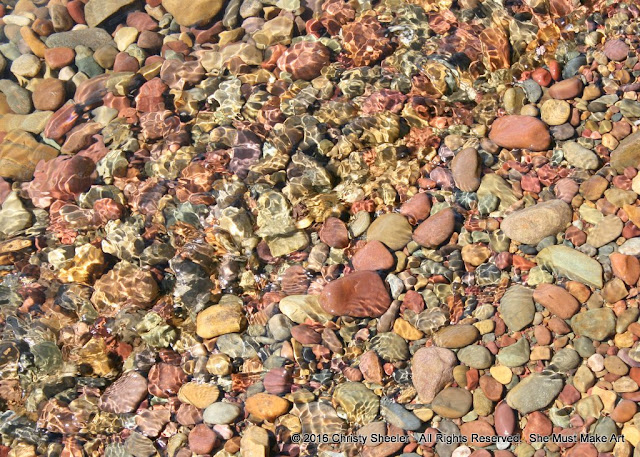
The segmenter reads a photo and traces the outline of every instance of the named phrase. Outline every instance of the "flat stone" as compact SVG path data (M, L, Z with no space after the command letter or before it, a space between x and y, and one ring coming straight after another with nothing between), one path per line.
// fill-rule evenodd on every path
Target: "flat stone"
M543 151L548 149L551 144L551 137L546 125L538 119L530 116L512 115L508 115L496 119L492 125L489 138L500 146L510 149L529 149L535 151Z
M372 222L367 231L367 241L375 240L380 241L394 251L401 250L411 240L412 232L411 226L405 217L397 213L387 213L378 217Z
M597 248L599 248L617 239L623 231L623 223L620 218L615 215L607 215L593 227L589 231L587 237L587 243Z
M635 285L640 277L640 262L636 257L615 252L609 255L609 257L614 275L620 278L628 285Z
M58 156L59 152L50 146L37 142L31 134L22 130L15 129L10 131L4 138L0 146L0 176L4 178L9 178L18 181L28 181L32 179L36 166L40 160L48 161Z
M578 78L570 78L556 83L551 86L548 93L552 98L564 100L572 99L579 96L583 90L583 85L582 81Z
M533 298L533 290L520 285L512 285L505 293L500 302L499 310L502 318L510 331L519 331L531 324L534 321L535 309Z
M434 341L437 346L452 349L465 347L475 342L479 338L480 334L477 328L470 324L459 324L450 326L444 327L437 331L434 336Z
M451 208L445 208L431 216L417 227L413 234L413 240L417 243L424 247L434 248L439 246L450 238L453 233L455 226L455 211Z
M602 288L603 284L602 273L603 275L602 267L599 262L583 253L569 247L560 245L546 247L537 255L536 259L538 264L547 268L557 274L582 283L595 288Z
M640 165L640 130L639 130L622 140L614 151L610 154L610 164L618 173L622 173L626 167L630 166L635 168Z
M507 404L512 408L517 410L522 414L527 414L534 411L543 409L550 405L560 393L563 387L564 383L561 377L553 375L546 375L538 373L533 373L523 379L514 387L509 392L506 397Z
M529 207L512 213L505 217L501 224L501 228L507 237L520 243L535 245L548 236L555 235L564 230L567 225L571 223L572 215L572 211L570 206L562 200L557 199L546 202L539 203Z
M196 332L202 339L209 339L221 335L229 333L238 333L244 331L247 325L247 321L244 312L242 302L238 303L234 303L214 305L207 308L198 314L196 322Z
M386 270L390 269L396 264L393 256L385 246L379 241L373 240L368 242L365 246L357 251L351 259L353 265L356 270Z
M569 319L579 311L580 305L578 301L567 291L561 287L550 284L539 284L533 294L534 301L542 305L555 315L563 319Z
M205 423L209 424L220 425L230 424L236 421L240 416L242 412L242 408L238 404L223 402L217 402L208 406L204 411L202 416Z
M221 0L195 0L190 3L187 9L181 0L162 0L162 5L174 18L178 24L187 27L201 25L208 23L222 9L223 3Z
M325 311L320 304L318 295L290 295L282 299L279 304L279 308L281 312L294 322L300 324L304 323L307 319L324 324L334 317Z
M615 332L615 328L616 320L615 315L611 309L607 308L600 308L586 311L575 315L571 320L571 327L577 335L589 337L593 340L602 341L612 336Z
M290 404L288 400L277 396L265 393L259 393L248 398L245 403L245 408L248 413L259 419L274 422L279 417L287 413L290 408Z
M521 366L528 362L530 358L530 349L528 341L526 338L520 338L517 342L506 347L500 349L497 356L497 360L503 365L510 367L516 367Z
M486 347L478 345L469 345L459 350L457 356L460 361L471 368L480 369L486 369L491 366L493 357L489 350Z
M210 384L194 382L189 382L182 385L178 393L178 397L181 402L184 403L190 404L200 409L204 409L213 403L218 399L220 392L218 386L214 384Z
M338 385L334 391L332 398L334 405L341 407L344 411L350 423L363 425L373 421L378 414L380 405L380 398L363 384L359 382L346 382Z
M446 385L453 381L453 369L457 364L457 359L454 353L448 349L437 347L423 347L415 352L411 364L413 384L417 391L421 402L426 403L430 403L438 392L443 389Z
M84 13L86 22L89 27L96 27L124 8L135 3L135 0L89 0L84 7Z
M38 83L33 93L33 104L36 109L46 111L54 111L61 107L67 99L65 86L63 82L57 79L51 78L47 78Z
M454 419L462 417L468 413L471 409L473 399L471 393L465 389L457 387L448 387L441 391L434 399L431 404L431 407L435 413L445 418Z
M338 316L367 317L379 317L386 311L391 303L391 298L382 280L376 273L369 271L358 271L332 281L325 286L320 296L320 303L323 309L330 314Z
M569 119L571 112L571 107L565 100L549 99L542 104L540 111L542 120L549 125L553 126L562 125Z
M618 39L611 39L606 42L603 49L604 54L611 60L618 61L622 61L626 59L630 49L629 45L622 40Z
M74 48L78 46L86 46L95 51L102 46L109 44L115 47L115 43L109 33L102 29L98 28L91 28L89 29L81 29L65 32L55 33L46 38L46 43L47 47L52 48L59 47L70 48Z
M472 148L466 148L457 153L451 163L451 170L454 181L457 187L464 192L475 192L479 187L481 182L480 178L481 174L481 161L476 149Z
M588 170L596 170L599 166L599 160L597 155L592 151L573 141L567 141L562 146L562 150L565 158L569 164L577 168L580 168Z

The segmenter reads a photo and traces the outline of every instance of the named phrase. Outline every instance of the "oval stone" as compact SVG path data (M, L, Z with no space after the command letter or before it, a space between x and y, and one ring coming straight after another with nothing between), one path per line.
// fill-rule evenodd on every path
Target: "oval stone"
M529 207L512 213L505 217L501 224L501 228L507 237L520 243L527 244L537 244L545 237L555 235L560 232L571 222L572 216L572 211L570 206L562 200L556 199L547 202L539 203Z
M411 226L405 217L397 213L387 213L376 218L367 230L367 241L375 240L380 241L394 251L402 249L411 240L412 232Z
M457 365L457 360L455 354L451 350L437 347L425 347L420 349L414 354L411 367L412 371L412 380L421 401L425 403L430 403L438 392L448 384L453 381L453 368Z
M443 417L451 419L459 418L465 415L471 410L473 401L471 393L465 389L457 387L450 387L441 391L434 399L431 404L431 407L435 413Z
M437 247L450 238L454 230L455 224L455 211L451 208L445 208L423 222L418 226L413 234L413 240L424 247L431 248Z
M535 302L539 303L549 310L552 313L562 319L569 319L579 311L580 305L578 301L567 291L561 287L550 284L539 284L533 294L533 298Z
M489 138L500 146L510 149L529 149L535 151L543 151L548 149L551 144L551 137L547 127L542 121L532 116L514 115L508 115L495 120L492 126Z
M320 296L320 304L325 311L335 316L370 317L380 317L389 307L392 301L382 280L376 273L369 271L358 271L328 283L324 288Z
M447 348L461 348L469 345L476 341L479 338L480 334L477 328L470 324L464 324L460 325L455 325L441 328L434 336L434 341L437 346Z

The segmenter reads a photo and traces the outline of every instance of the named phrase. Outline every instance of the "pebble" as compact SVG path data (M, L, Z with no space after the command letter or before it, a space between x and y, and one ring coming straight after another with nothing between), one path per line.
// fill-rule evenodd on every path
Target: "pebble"
M196 0L190 3L189 8L184 8L184 4L177 0L162 0L162 5L164 9L172 15L178 24L187 27L207 24L222 9L223 3L221 0Z
M544 123L534 117L517 115L509 115L497 119L493 124L489 136L490 139L500 146L511 149L521 148L522 149L529 149L533 151L543 151L548 149L551 144L551 138L548 130Z
M199 409L203 409L207 407L217 400L219 396L219 388L215 385L198 383L194 382L190 382L182 385L178 393L178 397L181 402L193 405L194 406Z
M463 348L458 351L457 356L461 363L463 363L471 368L480 369L486 369L490 367L492 363L492 356L488 349L479 345L471 345Z
M352 264L356 270L389 270L395 266L395 261L392 254L389 251L379 240L373 240L366 243L366 245L355 253L351 259Z
M608 308L591 309L577 314L571 320L571 327L576 334L581 336L585 336L593 340L602 341L611 336L615 333L615 327L616 321L615 316L612 310Z
M571 107L565 100L549 99L543 103L540 109L541 119L547 124L551 126L557 126L563 124L569 120L571 113Z
M270 422L274 422L279 417L287 413L290 408L290 403L285 399L274 395L263 393L259 393L247 398L245 405L245 410L250 414L260 420L266 420Z
M467 414L472 408L472 396L470 392L465 389L457 387L448 387L439 392L431 403L431 407L435 413L442 417L453 419L460 418Z
M636 257L622 254L617 252L612 252L609 257L613 274L624 281L627 285L631 286L635 285L640 277L640 262Z
M346 248L349 244L349 237L346 225L340 220L331 216L324 222L322 227L318 233L321 241L330 246L339 249Z
M379 276L375 273L370 271L358 271L335 280L326 285L323 289L319 299L322 307L329 314L342 316L347 315L355 317L379 317L388 309L391 302L391 298Z
M604 53L610 60L617 61L622 61L626 59L631 48L623 41L619 39L613 39L606 42L603 49Z
M381 242L391 249L395 251L403 249L410 240L411 242L412 230L410 225L405 217L397 213L388 213L380 216L372 222L367 231L367 241L377 240Z
M88 26L94 28L106 21L121 10L126 7L133 4L134 0L88 0L84 7L84 17Z
M461 348L469 345L476 341L479 337L479 332L475 326L467 324L459 325L444 327L436 332L434 336L434 341L437 346L450 349Z
M102 46L109 44L116 46L108 32L99 28L91 28L89 29L79 29L65 32L55 33L47 37L45 43L48 48L58 48L58 47L75 49L78 46L86 46L95 51Z
M446 385L453 381L453 369L457 364L457 359L454 353L448 349L437 347L425 347L417 350L413 356L411 365L412 369L412 379L420 399L424 403L431 403L436 394L442 390Z
M197 327L196 332L201 338L207 339L222 335L229 333L237 333L243 331L247 325L247 321L244 315L243 307L241 301L230 301L229 303L214 305L202 311L198 314L196 323Z
M530 289L519 285L514 285L507 290L500 301L499 312L504 322L511 331L518 331L523 329L533 322L535 313L535 309L533 296L534 292Z
M455 228L455 211L451 208L445 208L431 216L417 227L413 234L413 240L420 245L424 247L433 248L437 247L450 238Z
M57 79L47 78L38 83L34 91L32 96L34 107L39 110L48 111L55 111L63 105L67 99L65 86L63 82Z
M457 187L464 192L474 192L480 187L481 162L477 150L473 148L466 148L457 153L451 163L451 170L454 181Z
M422 427L422 423L418 417L413 413L409 411L401 404L390 401L384 401L385 399L380 403L380 412L387 422L401 429L413 431L420 429Z
M548 92L549 96L555 99L564 100L572 99L581 95L583 90L584 86L582 82L579 78L570 78L556 83L551 86Z
M587 239L587 243L597 248L599 248L617 239L623 231L623 222L616 215L607 215L600 221L588 232Z
M517 367L523 365L529 361L530 351L529 343L526 338L520 338L517 342L506 347L500 349L497 356L497 360L502 364L508 367Z
M538 243L548 236L555 235L563 230L571 222L572 212L570 206L561 200L552 200L550 201L536 204L527 208L514 212L505 217L500 226L507 237L520 243L534 245Z
M4 138L0 146L0 176L18 181L28 181L32 179L36 166L41 160L48 161L58 156L58 151L50 146L37 142L33 135L23 130L17 129L12 129Z
M334 391L332 398L334 403L343 409L349 422L353 424L363 425L373 421L379 412L380 400L378 396L363 384L359 382L346 382L337 386Z
M523 414L527 414L534 411L543 409L550 405L553 401L560 393L564 384L562 379L553 375L547 375L538 373L534 373L522 379L515 387L513 387L506 396L506 401L509 406Z
M203 413L203 421L208 424L221 425L230 424L236 421L240 416L242 412L242 408L238 404L223 402L215 402L208 406Z
M32 78L36 76L40 71L41 67L41 63L39 58L30 54L26 54L19 57L15 60L13 62L10 69L13 74L17 76L28 78Z
M533 294L533 298L535 302L539 303L549 310L553 314L563 319L569 319L579 311L580 305L578 301L568 292L564 289L558 286L550 284L539 284L536 288Z
M44 50L44 56L46 64L53 70L58 70L62 68L71 64L75 59L75 54L74 50L69 48L63 47L55 47Z
M597 155L592 151L572 141L567 141L562 146L562 150L565 158L569 164L577 168L580 168L588 170L596 170L599 166L599 161Z
M635 167L640 161L640 135L640 131L639 131L628 136L622 140L614 151L613 150L610 156L610 164L617 172L622 173L626 167L631 166Z
M556 245L544 248L536 257L537 263L553 271L555 274L560 275L592 287L599 288L603 288L602 271L602 267L597 261L578 251L565 246Z

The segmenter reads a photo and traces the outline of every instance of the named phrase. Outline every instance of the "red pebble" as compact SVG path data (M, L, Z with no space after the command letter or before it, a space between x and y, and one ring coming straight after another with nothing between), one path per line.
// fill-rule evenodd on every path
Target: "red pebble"
M532 72L531 77L535 82L544 87L548 87L550 85L552 78L551 73L547 70L543 68L538 68Z
M78 0L71 0L67 5L67 9L69 14L74 21L78 24L86 24L84 12L84 3Z
M561 78L561 69L560 65L556 60L552 59L547 62L547 65L552 78L558 82Z

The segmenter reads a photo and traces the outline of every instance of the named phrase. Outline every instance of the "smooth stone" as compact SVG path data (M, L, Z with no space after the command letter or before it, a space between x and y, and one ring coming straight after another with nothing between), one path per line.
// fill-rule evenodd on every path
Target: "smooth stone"
M189 382L182 385L178 393L179 400L183 403L190 404L200 409L204 409L216 401L221 393L217 385L194 382Z
M85 46L90 48L95 51L102 46L109 44L115 47L115 44L110 34L104 30L99 28L93 28L89 29L79 29L66 32L55 33L46 38L46 43L47 47L52 48L58 47L69 48L74 48L78 46Z
M640 102L633 100L628 99L624 99L619 102L615 104L619 109L621 114L627 118L632 119L636 119L640 117Z
M621 254L627 255L636 256L640 255L640 237L635 237L627 240L619 247L618 252Z
M526 338L520 338L517 342L506 347L500 349L497 356L497 360L503 365L510 367L518 367L527 363L530 358L530 349L528 341Z
M401 404L388 400L383 399L380 404L380 412L386 421L386 422L404 430L414 431L419 429L422 425L422 423L418 417L414 413L409 411Z
M187 9L181 0L162 0L162 5L174 18L178 24L187 27L201 25L208 23L222 9L223 3L221 0L194 0L190 3Z
M474 326L470 324L459 324L450 326L444 327L437 331L434 336L434 342L436 346L452 349L461 348L474 343L480 336L478 329Z
M0 80L0 91L6 96L6 102L14 113L25 115L30 113L33 109L31 92L12 81L5 79Z
M589 170L596 170L599 166L599 160L597 155L592 151L573 141L567 141L562 146L562 150L565 158L573 167Z
M8 132L12 130L23 130L30 133L37 134L42 133L53 114L51 111L39 111L27 115L11 114L0 115L0 131Z
M623 231L623 223L620 218L615 215L607 215L588 232L587 239L587 243L597 248L599 248L617 239Z
M41 64L40 60L37 56L30 54L22 55L15 60L13 62L10 69L13 74L17 76L29 78L33 78L39 73L41 68Z
M439 246L450 238L455 229L455 211L450 207L441 210L428 218L417 227L413 234L413 240L421 246L429 248L434 248Z
M506 402L502 401L496 407L494 417L496 434L500 436L509 436L515 433L517 421L517 417L515 412Z
M612 310L608 308L600 308L586 311L575 315L571 320L571 327L576 334L580 336L585 336L593 340L602 341L610 337L615 333L616 317Z
M29 133L25 131L17 129L12 129L4 138L0 146L0 177L12 179L18 181L27 181L32 180L36 166L41 160L46 162L58 156L59 152L53 147L40 143Z
M208 339L228 333L238 333L244 331L247 326L247 321L244 312L243 306L240 300L239 303L229 303L214 305L209 307L198 313L196 321L196 331L197 335L204 339Z
M623 173L624 169L630 166L636 168L640 165L640 129L634 133L624 138L610 155L610 165L619 173Z
M453 381L453 369L457 364L457 359L455 354L451 350L438 347L424 347L417 350L412 359L411 367L413 384L417 391L420 399L423 403L430 403L438 392L439 392L448 384Z
M388 309L391 303L391 298L381 278L376 273L369 271L357 271L326 284L320 296L320 304L325 311L335 316L370 317L379 317Z
M379 241L373 240L368 242L365 246L357 251L351 259L353 266L356 270L388 270L395 266L396 263L393 256L385 246Z
M550 97L563 100L572 99L579 96L583 90L583 85L582 81L578 78L570 78L556 83L551 86L548 93Z
M548 236L552 236L564 230L567 225L571 223L572 215L572 211L570 206L562 200L558 199L536 204L527 208L514 212L505 217L500 226L507 237L522 244L537 244Z
M490 367L492 363L492 356L490 351L486 347L478 345L471 345L463 348L458 351L457 356L460 361L471 368L480 369L486 369Z
M500 302L499 311L502 318L510 331L519 331L531 324L533 322L535 314L535 307L533 297L533 290L520 285L512 285L505 293Z
M101 24L124 8L135 3L135 0L88 0L84 7L84 14L87 25L92 28L96 27Z
M334 391L332 398L334 405L341 407L346 414L347 418L350 423L363 425L373 421L378 414L380 405L380 399L374 392L370 390L363 384L359 382L345 382L337 386Z
M552 376L539 373L533 373L523 379L514 387L509 392L506 397L506 401L509 406L523 414L527 414L534 411L543 409L549 406L561 392L564 384L563 380L559 377Z
M561 245L545 247L536 257L538 265L544 266L557 274L582 283L589 286L599 289L603 287L603 281L602 276L603 272L602 267L598 261L577 250Z
M400 214L401 214L408 218L409 222L413 225L420 223L429 217L432 205L429 195L421 192L414 195L407 201L400 206Z
M550 126L554 126L561 125L568 121L571 113L571 107L565 100L549 99L542 104L540 111L541 113L541 119Z
M483 420L472 421L463 423L460 428L460 434L467 438L467 445L482 448L489 446L491 444L485 441L487 438L495 436L494 428L487 422ZM454 451L452 457L462 457L468 455L460 453L456 456ZM478 437L482 437L482 439L478 439ZM460 449L459 447L456 451Z
M636 257L622 254L618 252L614 252L609 255L612 270L614 275L621 279L628 285L635 285L640 277L640 262Z
M61 107L66 100L66 91L64 83L58 79L48 78L39 82L32 95L34 107L39 110L48 111L54 111Z
M567 140L575 136L575 130L573 126L568 123L560 125L550 127L550 131L554 139L558 141L562 141Z
M405 217L397 213L387 213L378 217L372 222L367 231L367 241L375 240L380 241L391 249L395 251L403 249L410 240L411 242L412 232L411 226Z
M472 404L473 400L472 395L468 390L457 387L449 387L439 392L431 403L431 407L435 413L442 417L453 419L460 418L467 414L472 408Z
M533 298L535 302L539 303L549 310L553 314L563 319L569 319L579 311L580 305L578 301L567 291L561 287L550 284L539 284L533 294Z
M481 174L481 160L476 149L472 148L466 148L457 153L451 163L451 170L454 181L457 187L464 192L475 192L479 187L481 182L480 178Z
M349 244L349 234L346 225L339 218L331 217L325 220L318 233L321 241L328 245L337 249L345 249Z
M626 59L630 50L630 46L622 40L618 39L610 39L604 44L603 51L607 58L614 61L622 61Z
M290 404L288 400L275 395L264 393L258 393L247 398L245 405L246 412L261 420L266 420L270 422L274 422L279 417L287 413L290 408Z
M278 306L281 312L292 321L298 324L304 323L307 319L324 324L333 319L332 315L324 311L320 304L319 295L291 295L281 299Z
M0 211L0 232L6 236L12 236L31 226L32 216L30 212L26 210L22 202L18 196L17 192L13 191L6 198L2 204L2 208Z
M147 379L136 371L128 371L106 388L99 401L98 405L100 410L115 414L133 413L137 409L139 405L148 395L148 386Z
M556 371L566 374L571 371L575 369L581 364L582 360L578 352L573 349L569 348L563 348L554 354L551 360L551 365L555 366Z
M492 125L489 138L500 146L510 149L529 149L535 151L543 151L548 149L551 144L551 137L546 125L538 119L530 116L512 115L508 115L496 119Z

